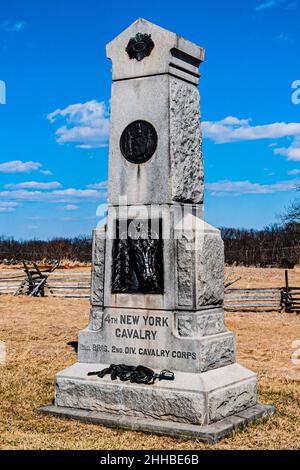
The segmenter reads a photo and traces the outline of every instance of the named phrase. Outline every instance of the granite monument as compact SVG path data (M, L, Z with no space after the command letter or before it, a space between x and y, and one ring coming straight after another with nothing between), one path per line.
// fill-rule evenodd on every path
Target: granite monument
M257 404L257 374L236 363L234 334L225 328L223 307L224 285L224 251L220 231L203 221L203 199L204 179L200 120L199 67L204 60L204 50L195 44L143 19L139 19L107 45L107 55L112 61L112 85L109 157L108 212L105 228L95 230L93 236L93 250L91 312L89 326L79 334L78 363L57 374L55 385L55 405L41 409L48 413L101 423L105 425L201 439L208 442L215 442L233 430L252 421L273 413L273 406ZM158 372L164 369L174 372L174 380L157 380L151 384L114 380L108 375L101 378L88 374L107 368L112 364L144 366Z

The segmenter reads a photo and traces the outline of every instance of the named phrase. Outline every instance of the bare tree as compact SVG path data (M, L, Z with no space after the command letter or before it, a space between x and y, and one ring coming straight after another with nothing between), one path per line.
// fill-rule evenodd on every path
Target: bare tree
M300 199L299 197L287 207L286 212L281 218L283 222L283 223L288 224L292 223L292 224L296 223L300 223ZM300 183L296 188L297 191L300 191Z
M297 198L294 202L290 204L287 209L285 214L282 217L283 222L286 223L300 223L300 198Z

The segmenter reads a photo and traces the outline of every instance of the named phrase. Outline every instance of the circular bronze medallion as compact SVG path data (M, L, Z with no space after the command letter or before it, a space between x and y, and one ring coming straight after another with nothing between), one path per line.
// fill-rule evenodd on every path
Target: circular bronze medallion
M126 48L126 51L130 59L136 59L137 61L141 61L146 57L150 55L155 45L152 39L151 40L151 35L141 33L137 33L135 37L131 38Z
M123 155L129 162L137 164L144 163L148 161L152 157L156 150L158 137L155 128L148 121L139 120L133 122L126 127L121 136L120 143L120 148Z

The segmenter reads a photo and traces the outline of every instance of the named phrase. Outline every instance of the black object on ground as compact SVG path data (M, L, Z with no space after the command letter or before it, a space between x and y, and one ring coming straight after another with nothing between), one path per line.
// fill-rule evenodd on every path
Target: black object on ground
M112 380L116 380L118 378L122 381L129 381L133 383L147 384L150 385L154 384L157 379L160 381L163 380L174 380L175 377L173 372L166 369L162 370L160 373L156 373L151 369L144 366L130 366L122 364L118 365L112 364L111 366L100 371L93 372L89 372L87 376L99 376L97 377L102 378L106 375L110 374Z

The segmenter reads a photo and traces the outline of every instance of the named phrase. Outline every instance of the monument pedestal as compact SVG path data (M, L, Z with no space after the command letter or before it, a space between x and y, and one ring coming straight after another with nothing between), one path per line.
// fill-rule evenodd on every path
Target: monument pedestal
M141 19L132 25L106 47L113 64L113 80L111 110L108 198L109 203L106 229L93 231L93 247L91 311L89 326L79 334L78 363L56 375L55 406L41 408L42 412L114 426L187 437L214 442L237 428L274 412L273 406L257 405L257 380L255 374L236 363L234 334L225 329L223 308L224 292L224 247L219 230L203 222L203 171L198 67L204 59L204 49L172 33ZM166 368L174 372L175 381L157 381L152 385L143 385L91 376L87 373L102 370L112 364L147 367L159 372Z
M250 423L274 413L274 406L256 405L256 374L237 364L234 364L200 374L177 372L174 381L160 381L151 386L111 380L109 375L101 379L94 376L89 377L87 373L106 368L108 364L77 363L56 375L55 406L42 407L39 412L119 428L143 431L180 437L193 438L209 443L215 443L232 432Z
M93 376L87 376L88 372L104 369L110 365L104 364L97 364L77 363L61 372L56 377L55 402L56 406L60 406L146 419L165 420L176 422L189 423L195 425L207 425L239 412L256 404L256 375L238 364L234 364L200 374L176 372L174 381L157 381L152 385L137 384L118 380L114 381L108 375L101 379Z

